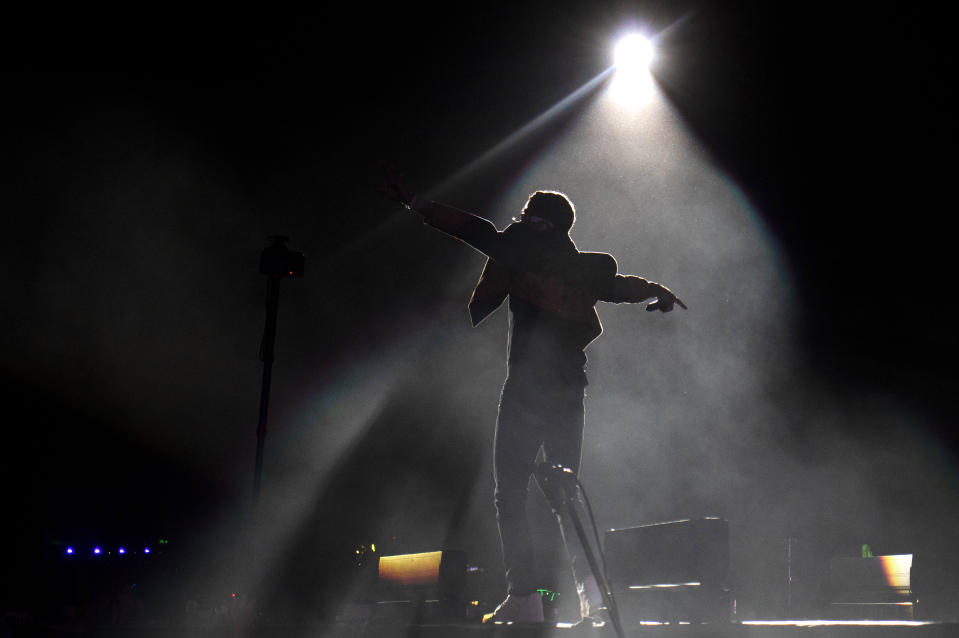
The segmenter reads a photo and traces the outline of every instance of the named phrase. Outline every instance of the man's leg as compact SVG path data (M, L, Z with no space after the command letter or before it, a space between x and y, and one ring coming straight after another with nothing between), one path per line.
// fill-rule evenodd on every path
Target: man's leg
M529 403L531 397L535 402L535 393L524 391L522 386L508 380L502 393L494 443L494 470L495 484L494 501L496 508L509 594L493 613L484 616L483 622L544 622L542 599L536 587L532 543L526 512L526 502L529 478L541 443L541 436L535 420L535 413Z
M531 410L529 393L523 392L518 384L507 381L502 393L494 443L494 475L495 481L494 502L496 509L509 595L526 595L536 591L532 541L526 511L526 504L529 480L541 442L541 438L534 414Z

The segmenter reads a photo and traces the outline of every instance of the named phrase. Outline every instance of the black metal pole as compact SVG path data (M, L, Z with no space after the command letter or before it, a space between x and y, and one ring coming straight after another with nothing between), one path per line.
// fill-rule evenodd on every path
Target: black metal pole
M600 589L601 596L607 608L613 628L618 638L625 638L624 630L622 625L618 607L612 593L610 585L605 574L591 548L588 536L574 507L570 497L563 488L564 502L569 517L572 521L588 563Z
M260 490L267 424L271 380L278 307L280 276L269 276L268 281L268 291L266 305L266 319L260 355L263 365L263 372L258 424L257 429L257 442L254 475L253 494L253 507L255 512L258 504Z
M546 462L537 464L535 473L540 486L564 531L568 529L562 520L571 521L588 564L600 590L601 597L606 606L615 633L618 638L625 638L618 607L605 573L591 548L590 541L573 503L577 489L582 489L572 471L559 465L552 465Z

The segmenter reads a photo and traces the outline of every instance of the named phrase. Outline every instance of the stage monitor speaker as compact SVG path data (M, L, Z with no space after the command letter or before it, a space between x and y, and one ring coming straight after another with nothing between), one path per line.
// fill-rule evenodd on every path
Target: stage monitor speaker
M434 551L421 553L386 556L380 557L378 563L378 577L381 584L396 588L416 588L421 587L448 594L460 591L465 583L466 565L465 553L456 551Z
M911 620L913 616L913 598L910 576L913 554L900 554L869 557L842 557L829 560L829 616L839 619L902 620Z
M376 617L414 617L420 620L432 620L455 619L465 616L466 610L464 596L467 569L465 553L460 551L434 551L429 552L378 557L377 570L377 604Z
M646 621L675 622L725 621L729 619L731 600L727 584L729 561L729 534L727 521L717 516L646 524L629 528L608 530L605 539L605 551L610 583L619 603L624 622Z

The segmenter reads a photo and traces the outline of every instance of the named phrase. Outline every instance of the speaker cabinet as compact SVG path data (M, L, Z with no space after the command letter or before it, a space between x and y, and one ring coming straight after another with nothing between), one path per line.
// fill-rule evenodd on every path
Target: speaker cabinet
M605 535L605 550L610 582L626 624L643 621L666 622L704 622L729 621L732 600L727 585L729 562L729 534L727 521L717 516L647 524L623 529L611 529Z

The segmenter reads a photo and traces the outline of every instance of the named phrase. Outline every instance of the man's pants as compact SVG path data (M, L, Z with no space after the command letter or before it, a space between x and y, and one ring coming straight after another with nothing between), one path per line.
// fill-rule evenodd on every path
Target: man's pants
M578 473L582 448L584 425L584 387L580 384L555 384L533 383L520 379L508 378L502 391L496 428L494 450L495 503L509 594L527 595L537 589L532 542L526 511L528 485L539 449L543 447L546 461L551 464L559 464ZM574 528L565 529L561 519L560 528L572 566L574 578L578 584L589 573Z

